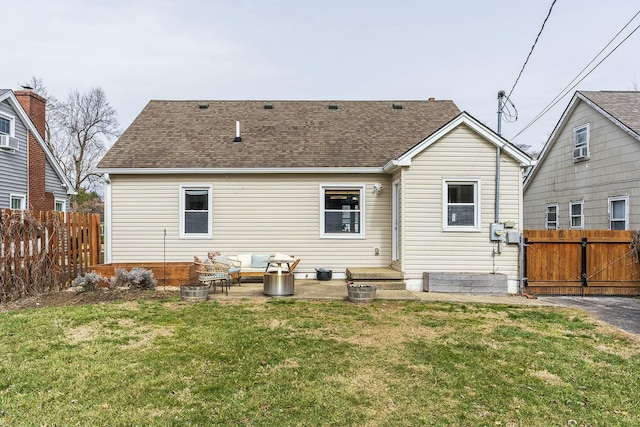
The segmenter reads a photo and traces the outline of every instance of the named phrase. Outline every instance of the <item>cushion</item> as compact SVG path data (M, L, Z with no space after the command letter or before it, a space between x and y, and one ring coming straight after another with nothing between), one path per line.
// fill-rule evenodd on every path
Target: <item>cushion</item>
M229 271L230 274L234 274L240 272L241 269L238 267L231 267L230 266Z
M254 268L266 268L267 264L267 263L271 257L269 254L252 254L251 267Z
M289 255L284 254L280 253L276 253L274 257L274 259L279 260L290 260L292 263L295 259L295 258Z
M252 255L250 254L241 254L236 257L241 263L241 268L244 267L251 267L252 259Z

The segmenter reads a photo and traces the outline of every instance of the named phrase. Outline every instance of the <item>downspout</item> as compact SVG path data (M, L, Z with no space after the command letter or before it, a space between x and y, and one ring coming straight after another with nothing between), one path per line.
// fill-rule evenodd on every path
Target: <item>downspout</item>
M105 185L104 190L104 263L109 265L112 261L112 237L111 233L112 227L112 217L111 213L112 199L112 190L110 177L108 173L104 173L103 177Z

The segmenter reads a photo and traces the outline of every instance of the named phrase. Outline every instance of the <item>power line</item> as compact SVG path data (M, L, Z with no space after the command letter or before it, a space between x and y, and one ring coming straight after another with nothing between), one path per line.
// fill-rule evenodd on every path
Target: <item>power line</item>
M640 13L639 10L625 25L605 46L574 78L567 86L561 90L559 94L554 97L552 101L539 113L519 132L511 138L512 140L516 138L548 112L552 108L580 83L587 77L623 44L632 35L640 28L640 24L635 28L603 58L590 70L581 78L577 81L576 81L580 76L606 49L629 25Z
M557 0L553 0L547 15L543 22L538 34L537 35L528 55L512 88L508 95L507 94L507 99L509 99L515 88L531 56L540 36L544 29L546 23L549 18L553 8Z

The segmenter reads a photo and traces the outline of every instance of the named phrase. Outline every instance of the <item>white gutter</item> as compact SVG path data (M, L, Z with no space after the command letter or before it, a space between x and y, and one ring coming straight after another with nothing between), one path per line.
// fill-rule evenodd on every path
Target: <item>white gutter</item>
M333 168L100 168L95 171L99 173L118 175L123 174L191 174L293 174L333 174L337 173L352 174L375 174L386 173L385 167L365 167L359 168L339 167Z

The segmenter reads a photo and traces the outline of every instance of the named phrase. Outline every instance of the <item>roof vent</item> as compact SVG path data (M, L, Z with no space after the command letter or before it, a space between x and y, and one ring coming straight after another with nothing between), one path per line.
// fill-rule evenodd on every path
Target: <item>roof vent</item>
M266 110L273 109L274 107L275 106L271 103L265 103L263 107Z
M393 103L392 106L393 109L403 109L403 105L399 103Z
M240 121L236 121L236 135L233 141L234 142L241 142L242 140L241 136L240 135Z
M336 110L338 109L338 105L336 104L329 104L328 109L332 110Z
M207 109L209 108L209 104L207 103L200 103L198 107L200 109Z

